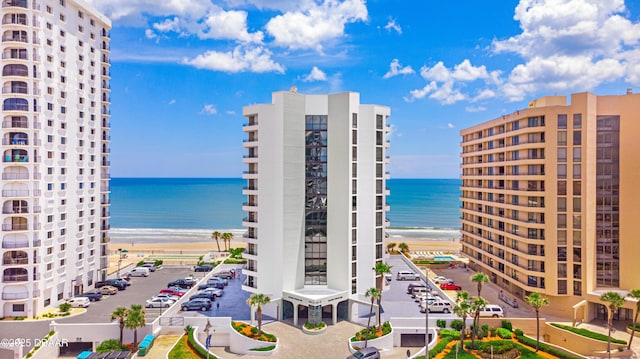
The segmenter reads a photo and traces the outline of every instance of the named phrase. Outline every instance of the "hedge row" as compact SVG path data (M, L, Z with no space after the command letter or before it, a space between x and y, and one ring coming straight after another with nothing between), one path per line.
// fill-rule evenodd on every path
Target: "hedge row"
M606 342L609 340L607 335L580 328L576 328L569 326L559 324L555 323L551 323L552 326L569 331L576 334L589 338ZM617 339L611 338L611 343L627 345L627 341Z
M195 340L194 334L196 330L192 329L188 331L188 343L191 348L192 349L202 358L207 358L218 359L218 357L214 355L208 353L206 349L201 347Z
M555 348L545 343L540 342L538 347L540 351L542 351L557 357L561 359L579 359L582 357L572 355L561 350ZM523 335L517 335L516 337L519 342L530 347L535 348L536 346L536 340L526 337Z

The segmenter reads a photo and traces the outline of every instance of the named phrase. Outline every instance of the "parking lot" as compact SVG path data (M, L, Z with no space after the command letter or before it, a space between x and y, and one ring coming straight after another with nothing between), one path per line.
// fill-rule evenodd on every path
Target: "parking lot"
M147 299L158 293L161 289L166 288L167 283L178 278L183 278L192 273L200 279L205 273L195 273L189 268L162 268L150 273L149 277L132 277L132 285L114 295L104 295L100 301L92 302L85 314L63 319L55 320L62 323L74 323L91 322L100 323L111 322L111 314L116 308L120 306L129 308L133 304L140 304L144 305ZM146 308L146 313L147 323L155 320L160 314L160 309L152 308Z

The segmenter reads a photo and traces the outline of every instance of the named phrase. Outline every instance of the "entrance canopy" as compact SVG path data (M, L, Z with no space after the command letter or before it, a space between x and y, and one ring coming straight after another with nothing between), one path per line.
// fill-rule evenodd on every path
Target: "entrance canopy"
M334 304L335 305L340 302L349 299L349 295L347 291L339 291L327 288L328 287L319 287L315 286L313 287L307 287L290 291L283 291L283 299L290 301L295 304L309 306L322 306Z

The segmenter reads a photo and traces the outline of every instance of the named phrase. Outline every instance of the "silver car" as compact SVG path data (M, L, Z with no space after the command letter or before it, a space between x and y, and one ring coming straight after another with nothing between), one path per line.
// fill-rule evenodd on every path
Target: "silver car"
M348 359L379 359L380 357L379 351L377 348L373 347L367 347L359 350L354 353L347 358Z
M146 308L168 308L173 304L176 303L172 300L161 298L153 298L146 301Z

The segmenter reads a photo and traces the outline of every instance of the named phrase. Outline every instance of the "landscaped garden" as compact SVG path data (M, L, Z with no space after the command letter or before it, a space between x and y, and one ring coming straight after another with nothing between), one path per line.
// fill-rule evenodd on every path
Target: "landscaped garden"
M239 333L249 338L261 341L270 342L276 342L277 338L274 335L266 333L263 331L259 332L258 327L253 326L242 322L238 322L232 321L231 324L234 329Z

